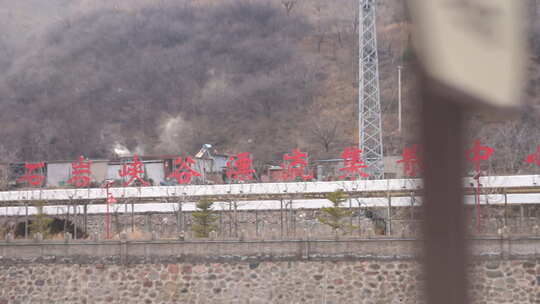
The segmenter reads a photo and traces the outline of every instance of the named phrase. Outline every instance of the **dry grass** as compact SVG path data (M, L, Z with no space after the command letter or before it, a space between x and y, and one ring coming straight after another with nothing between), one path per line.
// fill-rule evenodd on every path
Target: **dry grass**
M59 233L51 235L50 236L45 239L55 240L59 241L64 240L64 234L62 233Z
M124 231L127 235L127 238L131 240L142 240L151 239L151 233L139 230L140 229L135 228L133 232L131 229L124 230L123 233ZM114 237L118 237L118 234L117 236Z

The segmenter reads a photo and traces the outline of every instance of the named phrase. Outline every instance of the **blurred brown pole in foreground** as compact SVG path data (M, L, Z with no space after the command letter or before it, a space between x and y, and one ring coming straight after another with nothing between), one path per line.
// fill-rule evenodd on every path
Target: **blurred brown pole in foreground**
M445 90L434 88L433 84L424 80L422 90L422 140L424 164L424 187L425 191L423 207L425 244L423 257L426 277L425 284L427 303L432 304L467 304L466 255L466 249L464 227L464 211L462 186L463 148L463 116L465 109L459 104L444 94Z

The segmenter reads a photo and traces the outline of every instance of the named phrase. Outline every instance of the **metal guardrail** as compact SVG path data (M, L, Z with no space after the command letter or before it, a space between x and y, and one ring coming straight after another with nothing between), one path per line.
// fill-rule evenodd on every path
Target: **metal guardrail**
M343 190L353 197L371 198L388 197L401 197L420 196L424 193L422 181L418 179L396 179L392 180L371 180L320 182L268 183L213 185L203 185L113 188L108 189L116 199L135 199L138 203L155 202L161 200L194 201L204 198L221 201L300 199L310 199L325 198L326 194L338 190ZM88 204L103 204L107 196L106 189L98 188L90 188L88 189L50 189L11 191L0 192L0 204L13 206L30 204L34 201L41 201L51 205L67 202L79 201ZM540 193L540 175L526 175L524 176L493 176L480 178L480 182L483 186L479 194L517 194ZM474 194L476 190L469 185L475 182L472 178L464 178L463 182L465 194Z

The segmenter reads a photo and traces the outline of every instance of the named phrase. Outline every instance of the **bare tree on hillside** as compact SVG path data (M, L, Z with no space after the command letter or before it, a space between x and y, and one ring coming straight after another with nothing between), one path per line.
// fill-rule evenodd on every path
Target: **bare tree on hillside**
M533 151L540 142L540 134L536 131L540 128L540 124L535 118L535 114L533 110L529 109L523 112L522 117L512 121L489 123L483 123L477 119L469 124L468 146L476 138L481 139L482 145L490 146L494 151L489 161L489 166L490 174L514 174L522 172L527 169L526 159L527 155Z
M327 119L316 119L312 122L311 131L312 139L326 152L330 152L339 139L340 130L339 125L339 121L335 120Z
M287 16L289 16L291 12L295 6L297 4L298 0L285 0L281 1L282 6L285 8Z

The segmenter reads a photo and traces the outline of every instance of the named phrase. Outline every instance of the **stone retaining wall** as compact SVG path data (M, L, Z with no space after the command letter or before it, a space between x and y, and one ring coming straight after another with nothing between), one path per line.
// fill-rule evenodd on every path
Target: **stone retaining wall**
M53 303L246 303L325 303L372 303L383 304L406 303L422 303L422 284L424 280L420 264L420 240L380 240L300 241L278 242L136 242L120 241L73 243L52 242L34 243L25 242L11 243L0 243L0 304ZM540 238L510 240L484 239L473 240L470 247L474 256L469 265L471 303L540 303Z
M353 261L293 261L287 262L265 261L258 262L208 263L140 264L128 266L97 264L48 264L0 265L0 304L89 303L195 303L230 303L255 304L272 303L276 304L311 303L336 304L349 303L376 303L380 304L409 303L421 303L423 278L419 263L412 261L357 260ZM536 260L484 261L474 262L469 269L471 283L470 288L471 303L499 303L534 304L540 302L540 262Z

